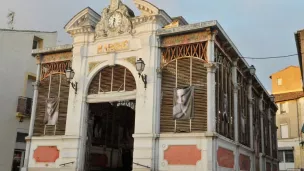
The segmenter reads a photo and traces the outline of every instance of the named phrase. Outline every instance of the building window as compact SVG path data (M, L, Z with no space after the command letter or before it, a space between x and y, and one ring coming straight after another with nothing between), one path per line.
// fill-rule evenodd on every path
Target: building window
M43 48L43 39L42 39L38 37L34 36L32 47L32 49L39 49Z
M281 134L281 138L284 139L285 138L289 138L289 129L288 124L283 124L281 125L280 126Z
M29 135L27 133L23 133L17 132L16 142L22 143L26 143L25 138Z
M284 162L284 153L281 149L279 152L278 150L278 158L279 162Z
M38 41L34 40L33 39L33 44L32 49L38 49Z
M15 150L14 153L12 167L12 171L20 171L22 166L23 166L24 160L24 151L22 150Z
M279 152L278 150L279 154L278 158L280 163L294 163L294 157L293 150L279 150Z
M277 85L280 86L282 85L282 78L278 78L280 79L277 79Z
M288 109L288 102L282 102L284 103L280 103L280 114L284 114L287 113Z
M294 162L294 158L293 151L291 150L287 150L289 151L284 151L285 155L285 162L288 163L293 163Z

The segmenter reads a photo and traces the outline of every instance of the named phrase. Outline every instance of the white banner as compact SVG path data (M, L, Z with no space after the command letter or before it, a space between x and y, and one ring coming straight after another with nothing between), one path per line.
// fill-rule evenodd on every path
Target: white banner
M49 125L56 125L58 118L59 103L59 99L57 98L50 98L52 99L47 99L46 103L46 107L44 120L44 124Z

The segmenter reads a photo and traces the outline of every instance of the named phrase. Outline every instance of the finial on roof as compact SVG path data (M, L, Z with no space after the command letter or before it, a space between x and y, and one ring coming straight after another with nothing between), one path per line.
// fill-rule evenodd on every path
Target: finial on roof
M110 9L115 10L119 8L119 4L121 3L121 0L111 0L110 5Z

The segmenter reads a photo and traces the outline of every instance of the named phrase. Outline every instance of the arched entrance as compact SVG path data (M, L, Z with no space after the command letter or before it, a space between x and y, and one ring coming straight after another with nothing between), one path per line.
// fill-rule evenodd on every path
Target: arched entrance
M124 171L132 171L133 159L133 153L134 141L132 135L134 134L135 122L135 110L136 102L135 100L136 84L135 80L131 72L126 68L117 64L116 66L106 67L96 74L89 87L88 99L95 99L93 100L88 100L89 105L87 134L88 139L86 144L85 171L106 171L110 170L117 171L123 170Z

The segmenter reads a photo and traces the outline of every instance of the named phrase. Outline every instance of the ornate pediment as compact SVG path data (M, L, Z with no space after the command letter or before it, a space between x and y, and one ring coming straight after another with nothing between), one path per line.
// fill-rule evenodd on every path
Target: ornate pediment
M98 23L100 19L100 15L90 8L88 7L86 8L73 17L65 27L65 29L69 34L73 35L79 33L90 32L94 32L95 27L97 23Z
M166 25L172 22L172 20L170 16L163 10L160 9L151 3L145 0L133 0L134 3L140 12L140 16L139 16L132 20L134 25L138 25L152 20L158 20L163 24L161 25Z
M102 38L106 37L117 36L127 33L132 33L133 29L133 25L131 21L131 18L135 17L134 13L131 9L121 2L121 0L111 0L111 4L106 8L103 9L101 19L99 23L98 23L96 27L95 34L96 39Z
M160 12L159 8L158 8L152 4L144 0L133 0L136 6L140 11L141 12L141 16L147 16L154 15L158 15Z

